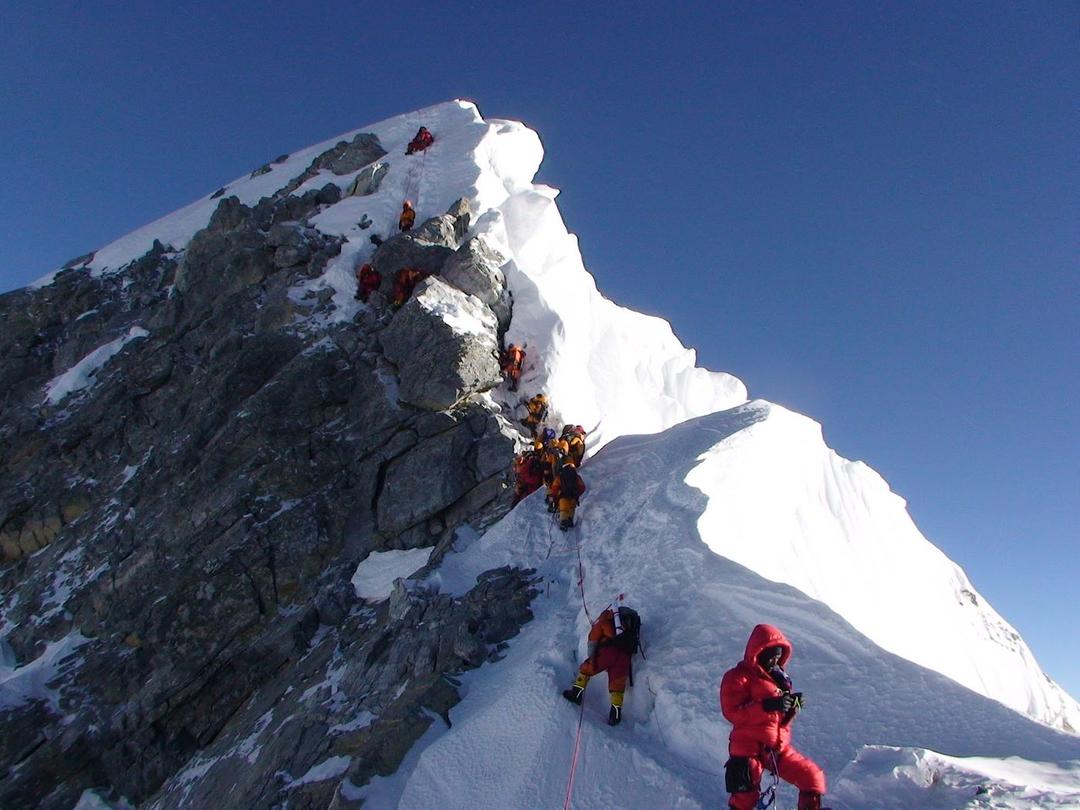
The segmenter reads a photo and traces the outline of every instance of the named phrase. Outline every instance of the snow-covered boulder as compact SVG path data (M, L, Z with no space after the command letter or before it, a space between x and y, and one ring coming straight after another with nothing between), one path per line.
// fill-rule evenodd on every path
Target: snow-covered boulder
M410 299L401 308L381 336L382 345L388 359L397 365L400 382L399 397L402 402L430 410L445 410L469 395L492 388L501 382L495 317L482 302L433 277L420 282Z

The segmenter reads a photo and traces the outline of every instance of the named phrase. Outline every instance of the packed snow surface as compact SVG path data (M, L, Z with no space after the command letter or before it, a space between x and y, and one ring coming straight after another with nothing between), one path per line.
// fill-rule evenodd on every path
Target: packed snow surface
M789 414L764 402L688 421L661 434L619 438L585 464L582 474L590 488L581 505L578 526L564 534L555 527L538 493L525 500L507 518L415 585L460 594L484 570L504 564L537 568L535 618L511 644L504 659L465 676L466 698L450 712L451 729L438 719L394 779L373 786L386 808L559 807L566 798L580 711L560 698L582 660L589 619L620 598L642 614L645 655L637 659L621 727L606 726L606 676L598 676L587 688L571 807L715 808L725 801L723 773L729 728L719 712L718 686L724 671L741 659L752 626L765 621L782 628L795 646L788 670L808 703L796 722L794 743L836 778L867 744L917 747L988 760L1021 756L1033 773L1045 768L1068 785L1080 754L1080 738L1052 730L937 673L880 648L835 611L792 586L769 579L712 550L726 523L702 519L713 506L707 466L730 447L754 440L775 417L782 429ZM905 778L887 786L909 808L931 807ZM978 641L964 635L953 639L953 654L962 656ZM1049 779L1047 793L1063 803L1070 792ZM836 810L866 810L878 804L834 802ZM794 807L793 791L784 788L780 807ZM731 527L743 519L732 506Z
M431 553L430 547L405 550L390 550L382 552L373 552L359 564L351 580L358 597L371 600L379 600L387 598L392 591L395 579L408 577L426 565Z
M955 808L999 808L1003 810L1045 810L1080 807L1080 761L1056 763L1032 762L1016 757L993 759L976 757L958 758L920 749L871 746L862 750L855 761L842 772L830 800L838 808L874 808L878 810L951 810Z

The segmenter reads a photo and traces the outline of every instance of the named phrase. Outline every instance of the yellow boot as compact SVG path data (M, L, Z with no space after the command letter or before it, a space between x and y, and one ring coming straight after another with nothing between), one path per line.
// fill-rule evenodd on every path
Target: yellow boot
M563 691L563 697L576 705L580 705L583 698L583 693L589 680L589 676L579 673L576 678L571 688Z
M613 726L617 725L621 722L624 693L613 691L610 692L611 706L609 711L608 724Z

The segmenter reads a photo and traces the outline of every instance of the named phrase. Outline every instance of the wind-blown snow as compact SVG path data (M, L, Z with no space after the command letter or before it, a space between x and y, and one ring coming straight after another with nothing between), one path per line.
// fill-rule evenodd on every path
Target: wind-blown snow
M866 464L844 460L826 446L817 422L770 404L767 418L708 450L686 481L709 495L698 529L710 549L770 579L788 584L825 603L885 649L940 672L981 693L1053 726L1080 729L1080 706L1059 688L1049 688L1029 648L1017 633L977 592L961 569L921 535L906 511L906 503Z
M45 389L46 394L45 401L51 405L56 405L70 394L88 387L95 381L95 375L111 358L122 350L127 344L136 339L147 337L150 333L141 327L133 326L122 336L94 350L65 372L49 382Z
M952 810L956 808L999 808L1003 810L1045 810L1080 807L1080 761L1057 763L1032 762L1016 757L1000 759L949 757L932 751L874 746L862 750L856 760L843 771L832 794L832 801L854 808L874 808L878 810Z

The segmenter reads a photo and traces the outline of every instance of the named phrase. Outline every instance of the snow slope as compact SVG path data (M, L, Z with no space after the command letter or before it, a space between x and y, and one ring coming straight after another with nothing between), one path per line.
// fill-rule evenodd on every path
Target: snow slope
M795 743L835 777L868 743L930 749L961 757L1023 757L1029 764L1014 763L1013 772L1044 773L1044 795L1061 802L1075 795L1080 739L1045 727L934 672L881 649L837 613L793 587L773 581L713 552L702 530L713 499L690 481L725 447L761 429L773 418L769 404L757 402L684 423L661 434L619 438L584 466L583 475L591 488L580 509L580 525L567 535L555 529L539 495L531 496L490 532L445 560L441 568L413 587L436 587L452 593L465 591L480 571L503 564L535 566L541 595L532 603L536 617L511 644L505 659L465 677L466 698L450 712L451 729L438 720L395 776L358 789L377 808L560 807L567 796L579 714L558 695L569 684L583 651L589 619L620 594L642 614L647 658L637 660L622 727L606 727L606 684L602 675L587 689L578 762L570 807L715 808L725 800L722 772L729 728L719 713L717 689L722 673L742 656L747 636L757 622L781 626L795 647L788 671L808 700L795 728ZM868 771L852 770L853 786L872 778L875 801L866 802L852 786L829 799L837 810L876 807L954 807L922 800L935 787L899 772L891 782L884 768ZM1007 773L1005 763L983 763L988 773ZM794 806L793 792L784 790L781 806ZM994 805L1005 807L1064 806L1027 804ZM584 576L579 590L578 548Z
M746 387L732 376L697 368L695 353L679 344L667 322L619 307L600 296L558 211L555 190L532 182L544 154L538 135L519 123L483 119L473 104L456 100L384 121L294 153L263 176L239 178L225 188L248 205L284 186L323 151L363 130L376 133L388 154L379 160L390 167L377 194L346 198L312 218L320 230L349 237L341 253L309 287L334 290L335 319L351 318L361 305L353 300L353 268L372 254L369 234L393 232L402 198L413 199L420 219L444 212L458 197L468 197L474 217L473 235L481 235L508 258L505 270L516 302L509 337L529 350L520 393L547 392L552 403L551 421L580 423L590 430L590 454L621 435L655 433L693 418L730 408L746 401ZM918 533L900 500L869 467L841 459L824 445L817 424L777 407L756 406L754 424L709 447L687 481L709 495L696 528L709 549L768 579L788 584L832 608L878 645L1044 722L1063 728L1080 729L1080 706L1042 673L1020 636L976 593L961 571ZM207 197L97 251L86 272L117 273L159 239L179 251L209 219L218 201ZM436 143L418 155L404 156L404 147L421 124L433 131ZM296 194L332 182L347 190L356 173L339 176L324 171L301 186ZM500 391L503 404L512 410L518 403ZM364 215L374 223L369 231L357 226Z

